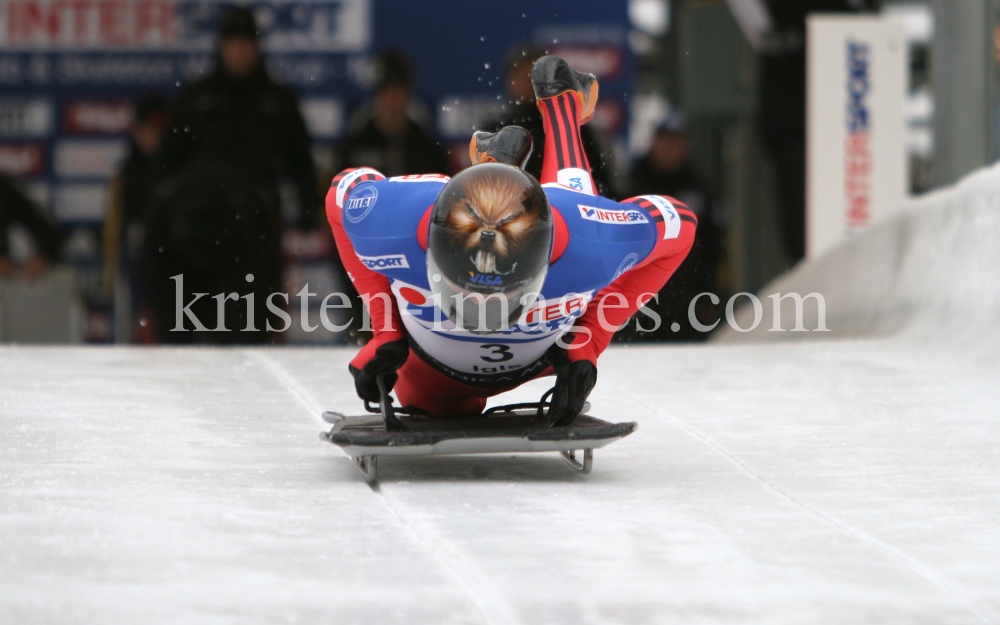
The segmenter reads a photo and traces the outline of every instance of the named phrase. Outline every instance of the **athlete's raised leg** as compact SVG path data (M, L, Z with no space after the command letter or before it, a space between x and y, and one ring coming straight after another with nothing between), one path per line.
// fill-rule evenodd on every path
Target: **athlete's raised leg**
M598 83L594 75L575 72L561 57L545 56L536 61L531 76L538 107L542 116L545 135L545 145L541 184L556 182L594 196L596 191L587 157L583 148L579 127L592 118L598 97Z

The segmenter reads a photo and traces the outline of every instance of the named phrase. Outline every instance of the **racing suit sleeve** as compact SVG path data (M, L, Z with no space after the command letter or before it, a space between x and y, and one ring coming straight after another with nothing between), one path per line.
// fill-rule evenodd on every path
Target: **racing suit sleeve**
M364 300L369 312L373 337L349 364L359 370L374 357L377 349L386 343L407 337L398 308L395 303L388 278L368 268L358 259L349 236L344 228L342 218L343 204L355 186L363 182L385 179L382 174L371 168L346 169L334 178L326 199L327 215L341 260L352 282Z
M626 199L622 204L637 204L649 211L657 225L658 239L652 251L640 264L625 273L597 293L585 312L576 322L571 331L575 334L566 351L571 361L588 360L596 365L597 358L607 347L616 331L650 299L661 290L686 257L693 244L697 225L697 218L685 205L671 198L662 198L672 205L679 219L679 228L675 237L665 238L671 234L658 207L654 203L643 197Z

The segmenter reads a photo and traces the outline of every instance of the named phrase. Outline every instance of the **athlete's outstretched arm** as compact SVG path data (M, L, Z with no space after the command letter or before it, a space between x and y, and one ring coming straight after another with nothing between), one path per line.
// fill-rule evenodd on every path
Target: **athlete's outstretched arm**
M673 199L660 196L643 196L626 200L621 203L639 205L652 215L657 225L658 239L651 253L638 265L621 276L599 292L591 302L586 311L574 325L574 330L580 335L575 337L568 351L570 361L589 360L596 364L597 357L606 349L616 331L654 295L660 291L686 257L693 245L698 219L684 204Z
M369 269L359 260L349 237L343 226L342 214L343 206L354 187L363 182L385 179L382 174L372 168L347 169L334 178L326 199L326 210L341 261L355 287L363 297L369 310L374 337L350 363L354 368L361 369L373 359L378 348L387 343L406 338L399 311L395 304L388 279L384 276Z

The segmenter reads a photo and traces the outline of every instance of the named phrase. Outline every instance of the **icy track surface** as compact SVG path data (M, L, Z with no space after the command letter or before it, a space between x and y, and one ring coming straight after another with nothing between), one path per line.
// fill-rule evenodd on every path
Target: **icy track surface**
M0 623L330 623L347 624L844 623L1000 623L1000 366L996 358L950 347L871 341L613 349L602 357L592 415L641 424L635 435L595 453L594 473L579 476L552 454L380 460L381 485L373 491L337 447L318 441L321 409L358 407L346 369L351 350L191 350L0 348ZM546 385L534 383L515 398L533 399Z
M863 624L1000 624L1000 200L999 164L920 200L894 221L881 224L771 285L779 292L823 292L832 333L769 333L770 308L757 332L727 338L770 342L609 349L600 359L592 413L609 421L638 421L637 433L596 453L593 474L577 475L553 454L379 459L380 487L369 488L340 449L318 440L321 410L361 411L346 367L353 350L0 348L0 624L452 624ZM536 400L549 384L539 380L504 398L504 402ZM774 341L846 335L850 340Z

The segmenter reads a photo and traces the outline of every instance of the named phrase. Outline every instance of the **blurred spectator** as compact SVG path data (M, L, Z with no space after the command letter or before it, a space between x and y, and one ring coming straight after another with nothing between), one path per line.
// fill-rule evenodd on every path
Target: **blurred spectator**
M224 287L227 292L254 292L258 303L281 288L282 269L280 189L284 181L291 181L297 193L300 228L314 227L319 205L315 169L310 150L310 140L294 93L272 81L265 71L257 39L258 33L252 10L240 7L228 7L221 20L217 64L211 75L187 88L175 103L161 153L172 184L158 200L158 222L170 228L172 244L178 249L160 253L192 252L192 247L179 239L185 232L206 245L214 245L219 250L241 250L251 241L255 249L267 251L249 257L226 257L204 251L215 260L203 270L217 273L217 277L240 278ZM193 184L206 193L213 183L197 172L202 171L224 172L224 177L213 184L220 188L237 180L246 185L247 197L217 207L240 211L230 217L221 215L171 226L169 197L190 199L190 190L177 189L178 185ZM223 226L244 218L240 227L198 234L185 229L193 223L203 227ZM263 333L237 333L239 341L260 341ZM241 276L254 273L256 280L248 285ZM172 281L158 287L173 290ZM237 237L246 237L248 241L236 241ZM216 341L222 335L209 334ZM183 333L164 335L174 338ZM255 211L252 217L244 211Z
M638 331L635 318L618 334L617 339L627 341L655 340L678 341L705 340L708 335L693 329L688 317L688 308L692 300L703 292L718 293L716 277L722 246L720 211L710 196L706 187L693 170L689 158L689 145L686 116L680 112L673 112L657 127L648 153L636 162L631 177L631 196L655 194L670 196L686 204L699 220L695 241L691 251L666 286L647 307L661 315L661 325L655 332ZM701 324L711 325L718 315L707 296L698 300L696 314ZM652 328L653 322L640 314L639 319L644 328ZM671 326L675 323L680 327L675 331Z
M310 139L294 93L272 81L265 70L257 40L257 29L252 10L230 6L223 15L220 29L217 65L212 74L191 86L180 95L173 108L169 129L163 145L163 159L168 170L175 171L197 160L217 160L242 169L255 181L256 191L274 212L276 220L280 209L278 187L283 178L292 181L297 192L302 226L314 226L319 206L315 169L310 150Z
M363 117L358 130L350 134L337 150L340 169L359 167L373 167L387 176L436 173L451 174L446 151L410 116L413 73L410 62L402 53L389 51L380 55L376 61L374 91L368 111L359 111ZM363 305L340 263L339 254L334 257L336 275L353 302L353 324L349 331L352 342L363 342L369 338L367 332L362 331Z
M541 115L537 108L530 76L532 66L537 59L544 55L545 51L529 43L522 43L511 48L505 60L504 81L508 101L500 118L486 125L484 129L494 131L509 125L518 125L530 131L534 141L532 154L524 169L537 179L541 176L544 148L544 130ZM619 198L619 190L612 183L610 174L613 170L610 151L604 146L604 140L590 123L581 128L581 136L598 194L606 197Z
M375 168L387 176L433 173L450 174L446 151L408 115L412 92L412 71L410 61L400 52L385 52L378 57L375 68L375 80L371 116L358 131L351 134L338 148L340 169L365 166Z
M167 102L161 95L149 94L134 101L132 121L129 130L129 150L120 170L110 183L108 210L104 225L103 236L104 257L103 262L103 286L106 295L111 295L120 276L120 292L116 293L116 314L124 314L130 318L141 310L144 290L136 271L139 251L138 244L144 231L144 222L150 198L164 174L158 158L167 122ZM141 337L136 336L135 340L145 342Z
M0 278L8 277L20 271L30 278L38 277L57 257L62 237L57 227L37 204L32 200L5 174L0 173ZM34 247L33 254L19 266L10 258L8 245L10 230L13 225L20 225L30 234Z
M264 343L276 338L265 327L269 320L272 328L282 328L284 324L269 313L266 304L268 295L280 290L280 264L275 258L279 242L271 212L245 170L219 161L204 161L196 167L189 167L157 187L148 208L141 266L147 290L145 296L153 313L151 331L161 343ZM179 309L189 305L191 313L209 330L224 326L228 331L191 331L198 327L189 319L183 318L184 332L174 331ZM176 298L178 282L171 277L183 275L183 298ZM233 297L218 303L217 294L234 294L243 298ZM225 312L221 321L217 315L220 304ZM242 331L250 326L255 331ZM197 299L196 293L206 294Z

